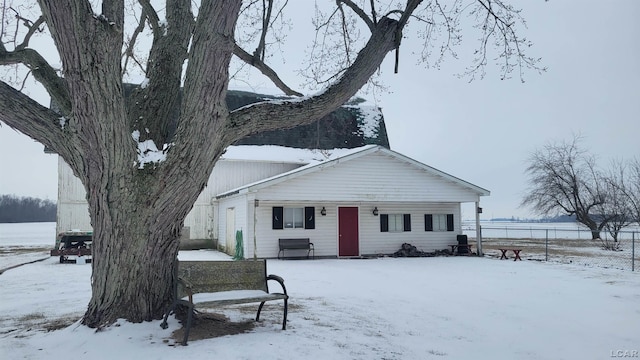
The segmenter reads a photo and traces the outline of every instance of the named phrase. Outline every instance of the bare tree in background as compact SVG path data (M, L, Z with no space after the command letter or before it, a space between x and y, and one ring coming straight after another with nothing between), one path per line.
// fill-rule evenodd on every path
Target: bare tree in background
M620 161L613 161L608 174L602 177L602 184L605 201L597 206L597 210L599 214L603 214L608 220L604 228L612 236L612 241L605 237L602 241L603 248L607 250L618 250L620 246L618 239L621 230L631 224L634 220L631 198L628 196L629 192L627 178L628 174L627 169L624 163Z
M516 31L524 24L518 10L501 0L432 1L409 0L392 4L375 1L337 0L328 12L317 10L317 35L309 34L314 59L322 59L322 64L311 63L306 75L322 84L323 91L316 95L283 102L264 102L230 111L224 103L230 76L230 62L234 56L265 75L287 95L303 95L285 83L268 63L270 46L285 41L272 27L285 25L286 1L201 0L197 6L191 0L139 1L40 0L36 3L23 0L3 0L0 65L22 69L40 83L59 107L60 114L48 109L20 91L24 78L5 75L0 83L0 121L47 146L61 156L85 186L94 235L92 296L82 322L91 327L108 326L120 317L136 323L160 318L171 300L171 281L184 219L207 182L213 167L227 146L252 133L311 123L345 103L376 73L388 52L398 54L404 34L410 23L425 38L425 59L439 60L460 42L464 18L475 22L467 25L478 33L477 51L467 74L471 77L482 74L492 47L498 51L494 54L505 78L526 68L537 68L536 61L522 52L531 44ZM123 84L137 70L146 79L126 98ZM50 36L53 48L31 48L35 36ZM55 50L62 67L53 67L46 59Z
M628 202L628 206L630 210L630 216L633 222L640 225L640 158L635 158L629 162L622 178L622 182L620 186Z
M549 143L542 149L536 151L530 158L526 172L529 176L529 188L526 195L522 201L522 205L530 207L537 213L545 216L561 214L575 216L576 220L589 228L593 239L600 239L600 233L608 221L607 217L596 213L597 207L603 205L606 199L602 182L602 178L596 167L594 158L584 150L580 148L580 139L577 135L571 142Z

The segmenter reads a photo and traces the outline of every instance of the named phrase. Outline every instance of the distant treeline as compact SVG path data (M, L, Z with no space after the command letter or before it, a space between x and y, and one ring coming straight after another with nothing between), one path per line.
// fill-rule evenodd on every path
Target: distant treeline
M0 223L42 222L56 222L56 203L50 200L45 200L29 197L18 197L14 195L0 195Z

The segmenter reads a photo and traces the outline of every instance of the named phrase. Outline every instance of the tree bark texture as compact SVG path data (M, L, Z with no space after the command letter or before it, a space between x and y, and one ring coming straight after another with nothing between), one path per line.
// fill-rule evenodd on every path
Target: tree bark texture
M124 93L120 55L123 47L124 1L102 1L102 14L96 14L87 0L65 1L39 0L40 7L62 61L63 76L55 78L49 70L40 79L60 108L60 115L44 107L4 83L0 83L0 121L42 143L57 153L68 163L85 187L94 234L93 251L92 296L83 320L90 328L107 326L120 318L135 322L160 319L171 301L171 281L183 222L208 180L214 165L227 146L248 134L310 123L334 110L352 97L378 68L387 53L397 47L401 29L397 20L381 18L372 30L371 38L342 78L319 95L294 101L255 104L230 113L225 102L229 78L229 63L234 51L234 32L241 5L241 0L202 0L194 22L189 0L167 0L168 13L166 26L155 22L154 36L147 74L148 86L139 86L127 98ZM153 140L158 149L166 145L166 161L140 164L138 144L131 135L136 131L140 134L138 141ZM182 92L180 86L183 63L188 60Z

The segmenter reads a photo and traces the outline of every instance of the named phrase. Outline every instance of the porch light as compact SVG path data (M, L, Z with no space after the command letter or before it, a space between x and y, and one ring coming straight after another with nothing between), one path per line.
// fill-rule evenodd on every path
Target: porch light
M378 207L374 207L373 212L372 212L374 216L378 216L379 212L377 208Z
M321 211L321 215L324 216L326 216L326 211L325 207L322 207Z

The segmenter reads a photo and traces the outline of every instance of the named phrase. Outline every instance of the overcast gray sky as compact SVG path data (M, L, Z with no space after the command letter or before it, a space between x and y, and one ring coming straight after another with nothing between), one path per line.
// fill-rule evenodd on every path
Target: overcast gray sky
M448 59L440 69L424 69L410 53L419 46L416 39L406 38L401 49L400 73L394 75L392 53L382 67L383 80L392 92L378 96L378 105L382 107L392 149L410 157L491 191L491 196L482 198L483 218L518 216L525 217L533 216L528 209L518 207L527 186L524 172L529 155L549 141L570 140L576 133L584 137L583 145L606 166L611 159L627 159L640 154L640 0L552 0L548 2L531 0L514 2L522 8L528 27L523 34L535 43L529 54L541 58L548 71L540 76L531 70L525 74L525 84L517 78L501 81L496 68L490 68L485 78L469 83L454 76L470 64L470 47L461 47L458 60ZM41 145L3 125L0 129L0 193L57 199L57 156L44 154ZM296 87L300 82L293 71L300 57L289 57L286 66L274 65L288 83ZM40 102L47 105L49 101L47 94L32 87L29 93ZM312 9L295 17L308 25ZM474 215L465 208L464 218L470 218ZM299 48L299 44L292 35L289 40ZM296 29L293 33L300 34L306 31Z

